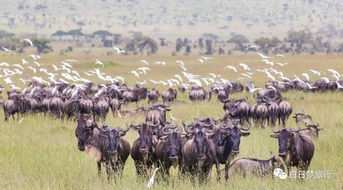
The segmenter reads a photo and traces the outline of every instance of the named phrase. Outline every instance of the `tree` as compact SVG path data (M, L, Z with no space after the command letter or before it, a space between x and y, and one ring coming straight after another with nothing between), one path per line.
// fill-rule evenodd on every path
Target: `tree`
M74 29L69 31L68 30L67 35L71 35L73 38L73 40L79 40L80 35L81 36L85 36L85 34L81 32L81 29Z
M295 51L299 53L303 51L304 50L303 45L307 43L311 43L311 42L313 38L311 33L304 30L299 30L301 31L289 31L286 39L284 40L287 42L291 43L291 46L294 47L295 47Z
M99 37L103 40L107 38L105 37L112 36L113 36L113 34L105 30L99 30L94 32L90 35L93 37Z
M176 50L175 48L176 52L180 52L181 48L182 50L183 44L183 40L180 38L179 37L176 41Z
M32 39L32 41L35 48L36 46L37 52L38 54L45 53L47 53L53 51L52 47L48 45L50 42L50 40L42 38L34 38L36 39Z
M204 54L211 55L213 52L212 40L208 39L206 39L205 42L206 49L206 53Z
M137 54L139 51L142 55L144 52L144 50L146 50L148 55L154 54L157 52L158 48L157 42L151 38L146 36L137 36L132 39L126 44L126 50L132 52L134 53L132 54Z
M56 31L56 32L52 34L52 36L56 36L59 37L59 41L61 41L61 38L64 36L68 35L68 33L61 30L60 30Z
M276 37L271 38L265 37L261 37L257 39L253 42L261 48L262 52L266 53L267 55L271 49L276 47L282 42Z
M226 42L231 43L232 43L236 44L236 48L240 51L243 51L244 49L243 43L244 45L244 43L248 43L249 41L244 35L238 34L236 35L235 35L230 39Z

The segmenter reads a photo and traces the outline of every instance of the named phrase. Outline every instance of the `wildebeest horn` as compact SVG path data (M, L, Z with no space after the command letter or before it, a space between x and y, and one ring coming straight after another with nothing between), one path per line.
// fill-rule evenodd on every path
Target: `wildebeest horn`
M245 128L241 127L241 130L246 131L250 130L252 126L252 124L250 122L248 128Z
M165 127L161 129L163 130L162 131L163 135L167 135L170 134L171 130L169 129L171 128Z
M182 121L183 126L186 127L188 125L184 122L186 121Z
M126 126L128 127L125 129L124 129L117 127L116 129L120 132L121 136L123 136L131 129L130 126Z
M275 127L272 128L273 133L279 133L280 131L279 130L277 131L274 130Z

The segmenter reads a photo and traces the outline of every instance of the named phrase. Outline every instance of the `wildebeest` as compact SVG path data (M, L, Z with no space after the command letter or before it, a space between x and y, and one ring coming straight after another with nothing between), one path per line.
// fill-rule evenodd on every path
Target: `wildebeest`
M218 129L216 129L216 130L213 137L213 141L215 145L216 149L217 164L216 162L217 172L221 171L220 170L220 165L218 164L225 164L225 178L227 181L228 177L228 169L232 159L239 153L240 140L241 136L249 136L251 132L244 132L242 131L247 131L252 127L246 128L242 128L238 123L238 121L232 121L232 123L228 125L224 124ZM220 176L218 172L218 180L220 180Z
M254 122L259 123L262 128L264 128L265 124L268 119L268 110L267 105L263 102L259 102L255 104L250 108L251 117L254 119Z
M114 98L112 100L111 98L109 105L113 115L116 113L119 113L121 108L121 102L118 100L120 99Z
M218 91L217 97L220 102L224 103L226 99L230 98L229 97L229 93L223 89L222 89Z
M278 139L279 151L279 155L283 160L287 168L288 174L292 166L296 166L299 170L300 169L307 171L309 166L310 166L311 160L314 154L315 148L313 143L310 137L299 132L299 130L296 131L289 128L283 128L279 131L274 131L274 127L272 132L276 133L270 136Z
M293 109L290 103L286 100L282 100L279 104L279 125L281 120L282 124L282 126L285 127L287 119L288 119L291 114L293 110Z
M48 107L50 111L55 117L60 118L62 113L63 106L63 102L61 98L59 97L52 97L49 102L49 107Z
M234 161L230 166L228 170L228 176L231 177L235 174L242 175L245 177L247 175L252 175L261 176L272 175L275 168L279 168L283 169L283 164L280 158L277 156L271 153L271 157L267 160L263 160L252 158L241 158ZM221 174L224 172L222 170Z
M300 127L301 124L304 124L306 126L314 123L313 122L313 121L311 116L303 113L294 113L296 114L292 117L295 118L296 124Z
M146 116L146 122L150 122L155 125L160 124L162 124L166 122L166 112L171 110L171 109L164 105L160 104L159 105L155 105L150 107L148 112Z
M244 98L240 99L229 99L224 102L224 104L223 108L232 118L236 118L238 119L243 123L244 121L250 123L249 121L250 111L250 107L249 105Z
M108 97L102 96L104 97L99 98L96 103L94 103L93 111L94 117L94 119L96 115L100 117L103 120L105 120L107 115L109 111L109 101Z
M139 132L139 137L136 139L132 145L131 152L131 156L134 161L136 169L138 176L143 177L148 177L148 170L150 170L153 164L153 158L155 146L157 142L157 138L153 136L153 131L149 123L141 123L138 125L130 125L130 128L135 130Z
M182 156L181 169L181 174L195 174L198 178L200 182L204 182L208 177L210 173L212 167L216 162L215 145L212 140L212 137L214 133L213 130L209 130L202 122L195 122L188 126L183 122L186 132L188 133L189 139L185 140L182 144L181 152Z
M146 98L147 96L147 88L142 88L136 85L136 86L132 88L128 88L123 92L122 96L125 103L136 102L136 103L141 100Z
M168 88L162 95L163 104L164 103L171 103L175 101L177 97L177 91L176 89Z
M273 128L276 124L277 120L278 119L280 110L278 104L275 102L272 101L267 103L268 111L268 120L269 126L270 124Z
M165 125L161 130L161 131L163 135L158 142L156 146L155 156L156 158L157 167L161 169L162 175L163 179L164 178L169 175L169 170L172 165L175 169L175 167L180 166L181 158L181 131L177 126Z
M197 86L193 86L195 87L192 87L189 93L189 98L192 102L199 101L203 101L207 100L209 101L211 97L211 92L207 92L203 87Z
M148 103L153 103L157 102L160 95L159 91L154 88L152 88L150 92L148 94Z
M321 128L319 128L319 124L318 123L316 124L310 124L306 125L306 128L300 129L299 132L303 134L307 135L313 138L318 138L318 135L319 131L324 130Z
M101 163L105 164L107 174L109 180L112 175L111 173L112 171L120 175L124 167L126 161L129 155L130 147L128 141L122 138L126 133L129 129L125 130L118 128L114 129L110 129L106 126L99 129L94 121L85 115L81 115L78 119L78 124L75 131L75 134L78 140L78 147L80 151L85 151L89 155L94 158L97 162L98 170L98 175L101 175Z
M21 108L22 100L21 102L21 97L18 95L14 96L12 96L12 98L7 100L3 103L3 107L5 119L6 122L10 116L13 116L13 120L14 118L14 114L17 114L18 119L19 117L19 113Z

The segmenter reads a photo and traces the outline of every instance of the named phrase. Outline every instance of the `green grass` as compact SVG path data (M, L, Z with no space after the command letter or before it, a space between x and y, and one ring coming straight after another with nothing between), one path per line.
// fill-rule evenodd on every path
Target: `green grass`
M102 178L98 178L96 163L84 153L77 150L77 140L74 135L75 122L64 122L40 115L26 116L22 123L11 120L5 124L1 110L0 115L0 189L136 189L146 189L144 181L138 180L132 160L130 156L125 166L123 179L108 183L104 169ZM213 168L211 179L207 185L192 185L187 178L182 180L177 178L177 171L172 168L172 176L169 184L164 183L156 184L155 189L244 189L341 189L343 184L343 172L342 168L343 154L342 150L343 144L343 104L341 92L308 94L300 92L290 92L283 94L293 106L295 112L303 111L311 115L316 123L317 121L324 130L319 134L319 139L315 141L315 154L309 170L320 170L331 171L334 175L329 179L280 180L269 177L263 178L250 177L246 178L238 177L233 178L228 182L216 182L215 168ZM111 63L103 68L99 67L103 72L112 76L119 75L125 77L131 86L136 80L141 81L148 79L164 80L180 72L180 68L174 62L178 59L183 60L190 72L204 76L211 72L217 73L228 79L235 79L238 75L223 69L227 65L233 65L243 62L254 68L266 68L255 55L237 56L219 56L214 60L204 64L200 64L196 61L197 56L174 57L166 56L154 56L150 57L134 56L106 56L99 54L84 56L79 51L67 56L58 56L54 54L44 55L41 61L46 66L53 64L58 64L65 59L78 59L78 63L72 63L77 71L86 71L95 67L91 62L97 59ZM295 73L308 72L309 68L321 70L332 68L342 71L342 67L343 55L314 55L301 55L299 56L290 56L276 61L289 62L289 65L283 68L277 68L290 77ZM268 126L265 130L258 128L253 128L249 137L242 138L239 157L245 157L268 159L269 151L278 152L277 140L270 137L271 130ZM222 104L213 97L211 102L191 104L188 99L188 94L178 94L179 100L187 102L183 104L173 104L171 114L180 121L185 120L189 121L196 117L204 117L211 116L217 118L223 115ZM142 58L151 63L158 60L163 60L167 62L167 66L150 65L151 71L137 80L129 71L145 65L138 63ZM113 118L111 112L105 122L111 126L125 127L125 123L136 123L144 121L143 115L120 118ZM14 64L20 62L21 56L2 56L1 60ZM262 86L267 77L257 72L253 79L258 86ZM254 100L250 94L240 93L232 95L232 97L248 97L251 104ZM137 136L136 132L130 131L125 137L132 143ZM296 128L295 122L291 118L286 126ZM123 110L135 109L135 105L130 105ZM26 75L32 76L31 72L25 72ZM146 105L146 102L139 102L140 105ZM166 88L158 86L160 91ZM100 82L95 77L90 79Z
M40 116L26 116L22 123L11 120L8 124L1 120L0 143L0 189L107 189L111 188L122 189L145 189L145 181L141 181L136 177L133 161L129 158L124 171L124 178L116 182L107 183L105 171L100 179L97 175L96 162L77 149L77 141L74 135L74 129L76 125L74 122L64 122ZM341 189L343 172L341 167L342 160L343 124L341 120L343 104L340 93L310 95L298 93L288 93L284 96L289 97L295 111L304 110L312 116L324 129L315 142L315 153L310 170L320 170L331 171L334 175L329 179L308 179L303 181L297 180L280 180L269 177L263 178L250 177L246 178L238 177L233 178L227 183L223 182L217 183L215 179L215 168L213 168L212 177L209 183L205 185L193 185L187 180L178 180L176 169L172 169L172 178L169 184L164 183L156 184L155 189L260 189L264 188L271 189L278 189L282 188L289 189L297 188L304 189ZM241 151L238 157L249 157L267 159L270 151L277 152L277 140L270 138L271 129L252 128L250 137L244 137L241 142ZM172 115L180 120L184 119L188 121L195 117L216 116L222 115L221 104L214 100L210 102L193 105L190 110L190 104L187 99L187 104L172 105ZM106 122L111 126L119 126L124 127L126 123L133 121L136 123L145 120L143 116L125 118L121 119L115 118L110 114ZM126 137L132 143L138 134L131 130ZM288 127L295 127L294 120L288 120ZM247 96L252 100L251 96L244 94L237 94L236 97ZM134 109L133 104L128 107L123 109ZM304 100L297 98L303 96Z

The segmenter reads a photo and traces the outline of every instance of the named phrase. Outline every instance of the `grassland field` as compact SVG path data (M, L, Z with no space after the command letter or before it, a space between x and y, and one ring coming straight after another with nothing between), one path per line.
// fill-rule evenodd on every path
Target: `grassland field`
M108 182L104 168L102 177L98 178L96 163L84 153L79 151L74 133L76 123L72 121L61 121L49 117L45 117L41 114L32 116L28 114L20 124L15 119L4 123L2 109L0 115L0 189L142 189L146 189L146 182L136 177L133 161L130 156L125 166L123 178L116 181ZM328 179L308 179L302 180L292 179L288 180L274 179L270 176L262 178L248 176L247 178L239 177L233 177L227 182L216 182L215 168L213 168L211 178L207 184L197 185L190 183L189 179L178 179L177 170L172 168L172 175L169 183L160 182L154 185L154 189L213 189L217 190L234 189L343 189L343 171L342 167L343 157L343 99L342 92L311 93L297 92L282 93L293 106L294 112L307 112L323 129L315 143L315 154L310 167L311 171L330 171L333 175ZM257 55L252 54L233 56L214 56L215 60L210 60L201 65L197 60L198 56L149 56L107 56L101 53L94 53L87 55L78 52L61 56L54 53L43 55L39 62L49 69L51 64L59 65L62 60L69 59L75 59L79 61L71 63L77 71L85 71L96 68L93 64L97 58L104 62L112 62L98 69L112 76L121 76L125 78L128 84L132 85L136 82L150 79L159 80L166 80L180 73L181 69L174 61L183 60L189 72L207 77L209 72L220 74L231 81L240 76L223 68L228 65L236 65L240 63L246 63L252 68L267 68ZM299 76L303 72L307 72L310 68L323 71L332 68L343 73L343 55L286 55L286 58L275 58L273 61L290 63L284 67L274 66L278 70L284 72L285 76L292 78L295 73ZM270 126L263 129L254 126L250 136L242 138L240 148L240 153L237 158L246 157L264 159L268 159L270 150L277 154L278 149L277 140L270 137L272 133ZM173 104L171 113L179 122L183 120L190 121L195 117L204 117L211 116L217 118L223 115L222 105L214 96L210 102L192 104L188 99L188 94L179 93L178 100L185 101L185 104ZM136 123L144 121L143 115L120 118L114 117L110 112L105 122L112 126L125 127L125 123ZM150 64L151 71L137 79L128 72L144 64L138 62L143 59L151 63L158 61L164 61L168 64L165 66ZM13 55L1 54L0 59L11 64L20 63L22 58L32 60L26 55ZM253 79L257 87L262 87L267 78L264 74L255 72ZM247 97L250 103L255 102L251 94L244 92L231 95L231 97ZM135 131L129 131L125 138L132 143L138 135ZM295 121L291 117L287 123L287 127L296 128ZM122 107L123 110L136 109L135 104ZM22 75L35 76L32 72L28 71ZM141 101L138 105L147 105L147 101ZM168 87L155 86L162 91ZM93 77L92 80L100 83L99 79ZM317 79L310 75L312 80ZM16 79L12 78L21 86ZM154 86L149 84L148 88ZM2 96L6 97L4 91Z

